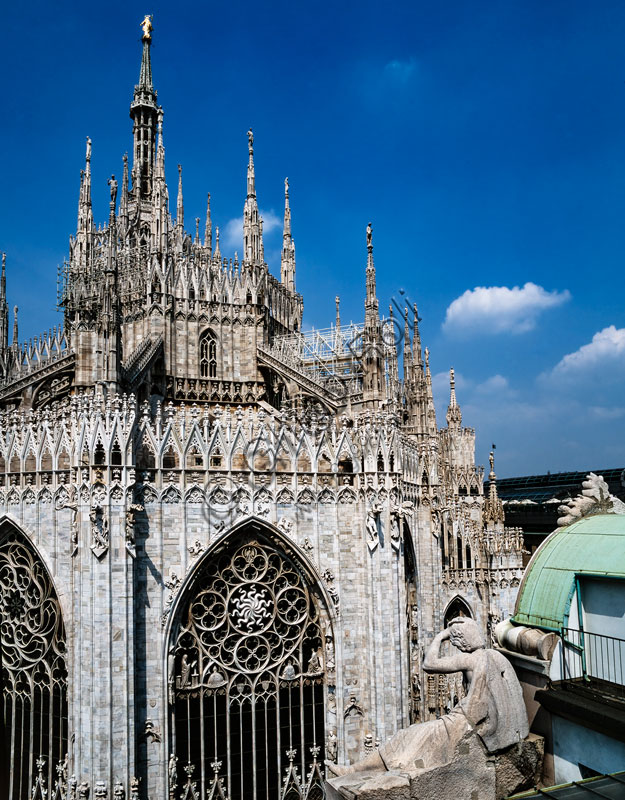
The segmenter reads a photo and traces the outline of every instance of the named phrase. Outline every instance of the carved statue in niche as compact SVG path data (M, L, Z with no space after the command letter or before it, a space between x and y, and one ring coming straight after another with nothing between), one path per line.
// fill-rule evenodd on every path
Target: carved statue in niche
M323 651L320 646L312 655L308 663L306 672L310 675L317 675L323 673L324 668L323 665Z
M109 549L109 526L104 509L102 505L96 504L91 509L89 515L91 527L92 542L91 548L98 559Z
M335 729L331 729L328 734L326 746L326 759L334 764L336 761L338 750L338 742Z
M366 518L366 528L368 536L367 544L371 550L375 549L379 542L378 518L382 508L377 503L373 503L367 511Z
M423 665L424 671L432 673L449 673L462 672L468 685L467 696L446 715L438 719L412 725L399 731L370 755L351 766L338 766L327 761L329 771L335 775L357 772L381 772L387 770L409 770L417 767L427 769L451 763L457 743L469 734L478 736L489 753L501 750L524 739L528 734L528 722L520 685L511 665L503 655L486 647L481 631L472 619L457 616L442 633L437 635L426 653ZM454 649L453 655L441 656L441 645L448 639Z

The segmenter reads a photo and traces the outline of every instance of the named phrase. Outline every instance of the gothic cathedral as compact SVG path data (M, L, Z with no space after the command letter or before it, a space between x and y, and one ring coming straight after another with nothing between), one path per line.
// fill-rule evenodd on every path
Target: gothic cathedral
M143 23L141 66L130 109L133 126L132 165L124 158L121 186L112 176L107 224L95 225L91 199L91 140L81 176L77 228L61 278L63 325L20 345L15 317L10 345L5 256L0 283L0 593L4 738L11 800L173 800L323 798L326 759L344 763L361 757L401 727L442 714L463 695L459 676L425 676L420 667L425 646L452 616L471 615L486 632L512 611L521 573L522 542L519 530L506 528L491 457L489 496L483 496L483 470L475 465L475 431L463 426L452 375L446 427L437 427L428 352L422 349L416 308L379 315L371 225L366 230L364 323L341 325L340 314L328 329L302 332L303 298L298 292L287 181L280 278L267 268L256 188L253 133L249 132L241 258L221 254L218 228L212 229L209 199L204 230L185 231L181 168L174 218L165 181L163 115L151 77L151 19Z

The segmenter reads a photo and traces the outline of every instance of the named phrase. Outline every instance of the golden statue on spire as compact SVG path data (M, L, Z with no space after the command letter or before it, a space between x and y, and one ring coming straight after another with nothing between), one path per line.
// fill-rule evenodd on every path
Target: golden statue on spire
M145 15L141 25L143 32L142 38L145 40L151 40L151 32L153 29L152 21L153 17L152 15Z

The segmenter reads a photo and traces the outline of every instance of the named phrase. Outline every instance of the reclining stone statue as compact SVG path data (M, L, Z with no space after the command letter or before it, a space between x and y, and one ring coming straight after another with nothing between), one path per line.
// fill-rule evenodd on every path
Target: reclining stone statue
M470 734L479 737L488 753L495 753L525 739L528 734L528 721L521 688L510 662L500 652L485 648L485 641L476 623L470 618L458 617L450 622L449 626L435 637L424 658L423 667L426 672L437 673L463 672L468 691L463 700L448 713L438 719L412 725L399 731L369 756L350 766L339 766L327 761L328 771L337 777L348 773L426 770L448 764L452 761L458 744ZM441 656L441 645L448 639L456 651L447 656Z

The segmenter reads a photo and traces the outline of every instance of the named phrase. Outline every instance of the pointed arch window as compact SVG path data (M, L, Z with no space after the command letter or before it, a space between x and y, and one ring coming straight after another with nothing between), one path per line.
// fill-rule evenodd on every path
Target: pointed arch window
M68 746L68 725L66 639L59 601L46 568L27 538L9 525L0 532L0 608L3 614L0 634L2 653L2 694L5 741L11 766L7 796L11 800L27 800L30 796L41 762L45 763L46 773L41 778L43 787L51 797L55 766L64 761Z
M217 375L217 339L212 331L206 330L201 335L199 344L200 366L200 377L205 378L215 378Z
M315 800L324 797L321 750L325 741L324 685L328 668L329 624L315 596L318 592L286 551L251 527L222 544L201 566L176 619L169 650L170 726L169 759L169 790L186 791L185 775L193 775L202 796L213 797L214 783L223 779L222 791L229 800L271 800L281 797Z

